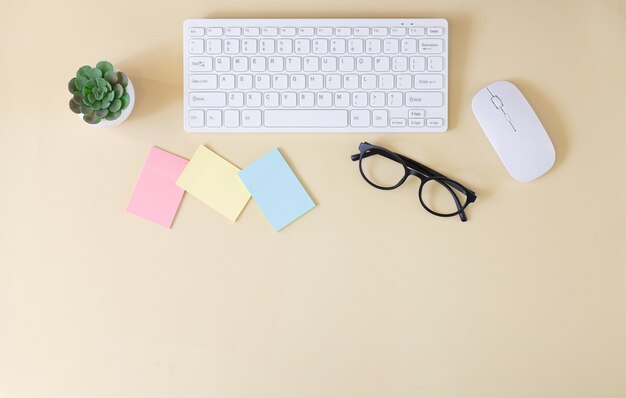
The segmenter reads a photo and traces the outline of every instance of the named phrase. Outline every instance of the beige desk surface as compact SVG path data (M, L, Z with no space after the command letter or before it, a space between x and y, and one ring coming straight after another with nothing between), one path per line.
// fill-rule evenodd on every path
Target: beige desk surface
M570 1L403 1L399 0L243 1L4 1L0 18L0 182L0 398L147 397L313 397L593 397L626 397L626 156L626 44L626 3L622 0ZM442 135L188 135L182 129L182 21L194 17L445 17L450 23L450 130ZM171 231L125 213L125 207L149 148L154 144L188 158L203 143L242 167L278 145L314 197L318 207L283 231L275 234L255 203L250 202L235 224L186 195ZM557 163L547 175L529 184L516 183L504 170L474 118L469 104L474 93L487 83L505 78L517 84L534 106L556 146ZM415 182L393 192L377 191L364 184L349 157L363 140L386 145L463 181L480 195L466 222L430 216L417 204ZM67 108L66 83L78 66L106 58L127 72L136 84L138 103L130 119L117 129L99 130L80 123Z

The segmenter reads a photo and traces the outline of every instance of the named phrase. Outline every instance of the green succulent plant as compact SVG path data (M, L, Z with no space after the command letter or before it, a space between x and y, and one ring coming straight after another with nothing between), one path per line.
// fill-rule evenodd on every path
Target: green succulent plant
M126 90L128 83L128 77L122 72L116 72L112 64L106 61L97 62L96 68L85 65L78 69L76 76L69 81L68 86L69 91L73 95L69 102L70 109L77 114L83 114L84 121L90 124L97 124L103 119L111 121L117 119L128 106L130 101L130 97Z

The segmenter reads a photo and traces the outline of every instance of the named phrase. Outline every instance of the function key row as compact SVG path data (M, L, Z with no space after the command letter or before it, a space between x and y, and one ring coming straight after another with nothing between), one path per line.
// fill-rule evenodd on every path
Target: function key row
M358 36L356 37L375 36L379 37L390 36L396 37L403 36L443 36L444 32L443 27L376 27L372 28L364 27L357 27L353 28L347 27L320 27L316 28L310 27L302 27L298 28L292 27L243 27L229 27L225 28L219 27L192 27L187 29L189 37L219 37L223 36L232 37L242 36L251 37L261 36L268 37L275 37L279 36L288 37L302 36L303 37L329 37L334 36L341 37Z

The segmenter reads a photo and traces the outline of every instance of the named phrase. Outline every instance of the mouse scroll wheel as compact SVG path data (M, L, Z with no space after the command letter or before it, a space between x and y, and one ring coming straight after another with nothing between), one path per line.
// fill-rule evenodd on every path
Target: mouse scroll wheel
M491 99L491 100L497 109L499 109L503 107L503 103L502 102L498 96L493 96Z

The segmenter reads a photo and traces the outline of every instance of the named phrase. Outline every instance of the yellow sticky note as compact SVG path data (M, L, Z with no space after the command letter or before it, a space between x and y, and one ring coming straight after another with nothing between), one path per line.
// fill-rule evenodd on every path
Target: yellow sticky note
M240 169L204 146L199 146L187 166L177 180L176 184L203 202L219 212L234 222L238 217L250 198L250 194L237 175Z

